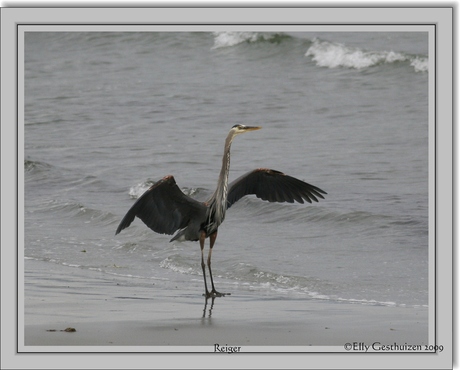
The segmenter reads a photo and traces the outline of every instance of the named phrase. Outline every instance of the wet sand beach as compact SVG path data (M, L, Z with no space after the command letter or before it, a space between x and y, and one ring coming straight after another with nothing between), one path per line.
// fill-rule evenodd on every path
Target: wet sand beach
M202 281L198 278L191 279L189 285L164 290L162 281L148 288L132 285L117 277L111 278L101 273L57 266L50 272L46 263L30 260L27 265L34 270L26 272L25 297L24 347L26 351L51 351L100 351L111 350L109 346L126 346L123 351L132 352L153 351L214 352L218 343L219 348L232 347L234 352L283 352L328 351L343 352L345 343L356 344L354 350L361 351L358 343L372 344L376 342L383 344L426 344L428 340L428 310L424 307L396 307L345 302L340 303L289 295L265 294L259 291L241 290L232 291L231 295L206 301L201 295ZM76 330L65 331L68 327Z

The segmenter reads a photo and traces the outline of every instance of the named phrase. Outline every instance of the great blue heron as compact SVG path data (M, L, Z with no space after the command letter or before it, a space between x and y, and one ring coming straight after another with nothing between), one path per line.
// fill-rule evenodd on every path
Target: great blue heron
M203 273L206 297L219 297L230 293L220 293L216 291L213 280L211 268L211 259L212 249L216 240L218 228L224 220L226 210L245 195L253 194L257 197L270 202L287 202L292 203L296 201L300 203L318 201L318 197L324 199L323 194L328 194L319 188L275 170L264 168L254 169L228 184L228 179L230 164L230 150L233 139L240 134L260 129L262 127L253 127L237 124L232 127L226 139L220 174L218 179L217 188L212 196L206 202L200 202L185 195L176 184L174 177L169 175L155 183L137 200L124 217L116 230L116 234L130 225L136 216L142 220L149 228L158 233L171 235L178 231L171 241L180 240L199 241L201 250L201 264ZM212 288L209 293L207 285L204 258L205 239L209 237L210 245L207 261Z

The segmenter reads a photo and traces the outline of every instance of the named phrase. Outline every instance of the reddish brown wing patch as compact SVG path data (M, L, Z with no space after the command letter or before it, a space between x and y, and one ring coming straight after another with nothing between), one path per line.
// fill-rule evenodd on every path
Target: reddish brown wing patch
M282 172L266 168L257 168L259 169L254 170L260 172L264 172L271 175L276 175L287 176Z

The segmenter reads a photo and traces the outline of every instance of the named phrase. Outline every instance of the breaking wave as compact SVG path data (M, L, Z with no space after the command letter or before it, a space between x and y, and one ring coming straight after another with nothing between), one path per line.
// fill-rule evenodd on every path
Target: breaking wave
M349 47L343 44L319 40L315 38L304 56L310 57L319 67L336 68L340 67L354 69L362 69L382 64L391 64L401 62L409 63L414 68L415 72L428 72L428 57L417 56L391 51L367 51L356 48Z
M411 66L415 72L427 72L429 68L429 60L427 56L419 55L413 55L401 52L389 51L374 51L351 47L341 43L331 42L315 38L311 39L302 39L309 46L304 56L310 57L319 67L334 68L346 68L359 70L375 66L385 64L405 63ZM214 32L214 44L212 49L226 48L231 47L245 43L247 44L266 43L278 44L286 40L294 39L293 37L284 33L262 32Z
M255 43L260 42L279 43L287 39L291 39L291 36L283 33L259 32L214 32L214 42L213 49L223 48L228 47L234 46L243 43Z

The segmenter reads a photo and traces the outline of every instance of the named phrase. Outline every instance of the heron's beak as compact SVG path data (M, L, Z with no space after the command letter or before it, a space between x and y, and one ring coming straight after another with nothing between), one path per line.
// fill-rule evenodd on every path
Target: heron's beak
M261 129L263 127L255 126L247 126L245 129L245 131L253 131Z

